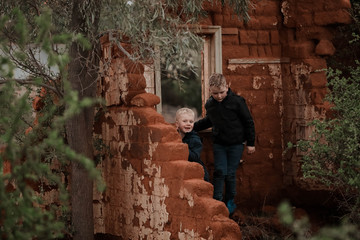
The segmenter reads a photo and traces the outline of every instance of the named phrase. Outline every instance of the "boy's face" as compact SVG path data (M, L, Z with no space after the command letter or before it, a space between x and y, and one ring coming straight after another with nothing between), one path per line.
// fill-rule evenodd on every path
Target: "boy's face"
M218 87L214 86L211 86L209 87L211 96L217 101L219 102L223 101L223 100L227 95L228 90L228 86L227 85L225 86Z
M194 126L194 116L191 114L185 113L181 115L180 115L177 121L176 122L176 126L179 130L182 133L186 133L191 132Z

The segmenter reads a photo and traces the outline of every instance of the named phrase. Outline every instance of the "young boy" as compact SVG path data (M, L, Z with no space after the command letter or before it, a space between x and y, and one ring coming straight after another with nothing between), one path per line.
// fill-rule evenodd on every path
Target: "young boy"
M216 73L209 77L209 87L211 96L205 104L206 114L205 118L199 120L193 125L196 132L212 127L214 163L214 173L213 177L214 193L213 197L218 200L223 201L223 189L225 183L225 197L224 201L231 216L234 212L237 206L234 202L234 198L236 194L236 171L240 162L244 148L244 143L246 143L248 153L251 154L255 152L255 129L253 120L244 98L233 93L227 84L225 77L222 74Z
M188 160L191 162L196 162L202 165L204 169L204 180L209 182L209 175L207 170L203 162L201 161L200 156L202 149L202 143L200 138L197 133L193 132L193 128L195 120L195 114L191 109L187 108L182 108L176 111L176 122L175 122L177 129L180 134L182 138L182 142L188 144L189 151L189 155Z

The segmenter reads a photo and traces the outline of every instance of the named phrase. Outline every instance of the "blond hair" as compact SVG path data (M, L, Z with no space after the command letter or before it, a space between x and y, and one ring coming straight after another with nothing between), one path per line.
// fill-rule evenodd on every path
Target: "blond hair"
M193 116L195 119L195 114L193 110L189 108L183 107L185 108L181 108L177 110L175 120L177 121L181 115L185 114L189 114Z
M209 86L212 87L212 86L217 87L222 87L227 86L227 84L226 79L224 75L219 73L214 73L210 76L209 81Z

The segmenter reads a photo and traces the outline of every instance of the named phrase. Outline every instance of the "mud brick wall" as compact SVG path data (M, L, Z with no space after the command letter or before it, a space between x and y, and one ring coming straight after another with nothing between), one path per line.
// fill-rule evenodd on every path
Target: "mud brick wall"
M245 97L254 118L257 135L256 142L257 153L250 156L245 153L243 158L245 162L238 170L238 194L235 200L240 209L275 204L284 197L295 196L302 190L318 190L317 186L305 181L301 178L299 159L302 155L295 151L283 154L288 142L308 137L311 130L305 125L311 120L325 116L328 106L323 101L326 91L326 57L333 54L336 50L331 42L334 32L334 24L346 24L351 22L346 10L351 7L349 0L330 1L326 0L313 1L305 0L263 0L253 2L254 6L249 12L251 20L246 23L237 19L230 9L219 4L204 6L210 15L200 24L222 26L222 56L223 72L234 92ZM187 162L187 149L176 132L173 126L165 122L162 116L155 111L154 106L160 101L157 97L145 92L146 85L143 66L132 63L122 57L118 50L111 46L106 38L102 38L104 71L99 87L99 93L106 101L107 109L95 126L95 130L110 147L111 153L99 165L108 186L107 191L101 195L94 195L95 232L114 236L120 239L241 239L240 227L227 217L228 212L224 204L212 199L212 185L203 181L203 177L200 165ZM210 133L202 133L204 149L202 158L212 173L213 161Z
M165 122L163 116L156 112L154 106L160 102L159 98L153 94L145 93L145 80L143 74L144 70L143 66L134 64L117 55L118 50L110 45L105 37L103 41L103 57L104 61L111 59L111 64L105 71L99 86L99 95L106 99L107 110L100 117L95 126L95 133L100 135L104 143L109 146L111 154L102 161L99 167L107 184L107 191L103 194L94 195L95 223L95 233L110 235L121 239L241 239L241 234L238 224L228 218L228 210L224 204L212 198L213 188L211 184L203 180L204 174L201 164L188 162L188 150L187 145L182 143L181 139L174 126Z
M245 97L254 118L257 136L256 143L256 154L251 156L244 154L243 158L245 162L238 170L238 193L236 201L240 207L247 208L252 206L259 207L264 204L275 204L288 194L294 196L302 190L318 190L318 186L303 180L301 176L299 160L301 156L299 152L293 151L283 155L288 142L306 138L310 135L311 130L306 124L313 119L324 117L329 106L322 101L326 93L326 57L334 54L336 50L331 41L334 34L334 24L347 24L351 22L348 10L351 6L349 0L333 1L321 0L317 1L301 0L265 0L261 1L253 1L253 7L249 12L251 19L246 23L237 19L230 8L209 4L205 6L210 15L201 22L205 25L216 25L222 27L222 53L223 73L226 77L233 91ZM203 133L205 148L203 158L211 172L213 159L209 133Z

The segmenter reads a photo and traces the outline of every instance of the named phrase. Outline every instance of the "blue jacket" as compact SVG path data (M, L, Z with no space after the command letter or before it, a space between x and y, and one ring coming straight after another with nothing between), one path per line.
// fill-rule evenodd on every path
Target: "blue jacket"
M205 118L198 120L194 125L194 131L200 131L212 127L213 142L217 144L228 145L243 143L246 142L247 146L254 146L255 142L255 131L254 122L245 100L244 98L232 92L230 88L229 89L227 95L221 102L216 101L212 96L208 99L205 105L206 113Z
M201 160L200 155L201 157L202 145L203 147L202 142L199 136L195 131L192 131L188 133L185 133L185 135L182 139L182 142L187 144L188 146L189 152L188 161L192 162L196 162L202 165L204 170L204 180L209 182L209 174L207 169L205 165Z
M201 162L200 157L202 149L202 145L203 147L201 140L199 136L196 132L192 131L188 133L185 133L185 135L182 139L182 142L188 144L189 152L189 154L188 161L193 162Z

